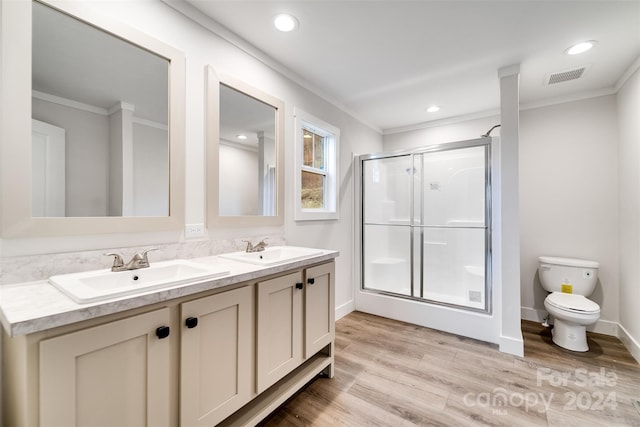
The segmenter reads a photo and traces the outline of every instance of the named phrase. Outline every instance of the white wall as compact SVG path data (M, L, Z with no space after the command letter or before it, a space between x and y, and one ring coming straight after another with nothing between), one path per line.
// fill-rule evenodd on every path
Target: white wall
M384 151L386 152L421 147L448 142L460 141L478 138L489 130L493 126L500 123L500 119L498 115L471 120L457 121L447 124L437 125L437 123L432 126L413 131L389 134L384 136ZM496 128L491 134L493 136L500 136L500 128Z
M637 360L640 361L640 311L637 306L640 299L640 279L637 268L640 263L640 70L636 70L620 90L617 97L619 140L619 206L620 264L620 286L619 290L620 300L619 317L621 328L620 337L631 350Z
M221 161L219 166L220 180L221 186L219 195L220 201L220 215L258 215L259 168L258 151L244 148L225 143L221 143L219 148Z
M600 262L599 279L596 290L590 298L601 306L600 331L614 335L619 314L618 309L618 175L616 106L615 96L611 95L551 106L522 111L520 149L521 281L522 308L544 311L543 301L546 295L536 274L538 256L543 255L590 259ZM531 318L535 313L525 313L525 318Z
M167 130L133 122L133 157L134 185L134 214L145 216L168 216L169 207L168 138Z
M32 116L36 119L66 129L66 216L103 216L107 214L108 198L109 156L108 152L109 142L109 121L107 116L84 111L39 99L33 97L32 106Z

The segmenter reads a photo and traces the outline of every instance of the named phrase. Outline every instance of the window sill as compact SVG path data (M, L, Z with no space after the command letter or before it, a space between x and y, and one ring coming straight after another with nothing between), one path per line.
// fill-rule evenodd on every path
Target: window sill
M295 215L295 221L315 221L338 220L339 218L338 212L316 211L308 211L304 210L302 211L297 211Z

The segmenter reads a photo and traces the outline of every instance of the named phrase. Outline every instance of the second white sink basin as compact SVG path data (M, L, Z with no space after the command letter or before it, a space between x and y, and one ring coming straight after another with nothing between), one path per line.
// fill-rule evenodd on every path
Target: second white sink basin
M78 303L87 303L144 292L156 289L184 284L190 282L205 280L228 275L230 271L211 266L203 265L184 260L174 260L163 262L153 263L150 267L134 270L113 272L109 269L53 276L49 277L49 283Z
M320 254L324 251L318 249L289 246L275 246L273 247L267 247L264 251L258 252L246 252L242 251L219 255L220 257L233 260L257 265L268 266L300 260L316 255Z

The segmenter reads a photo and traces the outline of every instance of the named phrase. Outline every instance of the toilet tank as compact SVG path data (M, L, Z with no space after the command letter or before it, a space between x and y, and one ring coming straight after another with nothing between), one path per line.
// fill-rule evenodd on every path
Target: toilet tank
M542 256L538 258L538 270L540 281L544 289L550 292L566 292L586 296L592 295L597 282L597 275L599 266L599 262L579 259Z

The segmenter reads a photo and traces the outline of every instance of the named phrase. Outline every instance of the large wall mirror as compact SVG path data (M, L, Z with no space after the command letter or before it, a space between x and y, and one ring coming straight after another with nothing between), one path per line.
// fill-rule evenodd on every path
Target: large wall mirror
M279 225L283 223L283 123L284 106L281 101L244 83L229 77L217 75L209 65L207 72L207 194L208 217L210 225L245 226L258 226Z
M9 127L3 135L3 202L2 217L4 237L104 233L134 231L158 231L183 228L184 211L184 55L176 49L76 2L52 1L42 2L2 2L3 88L10 88L3 95L2 120Z

